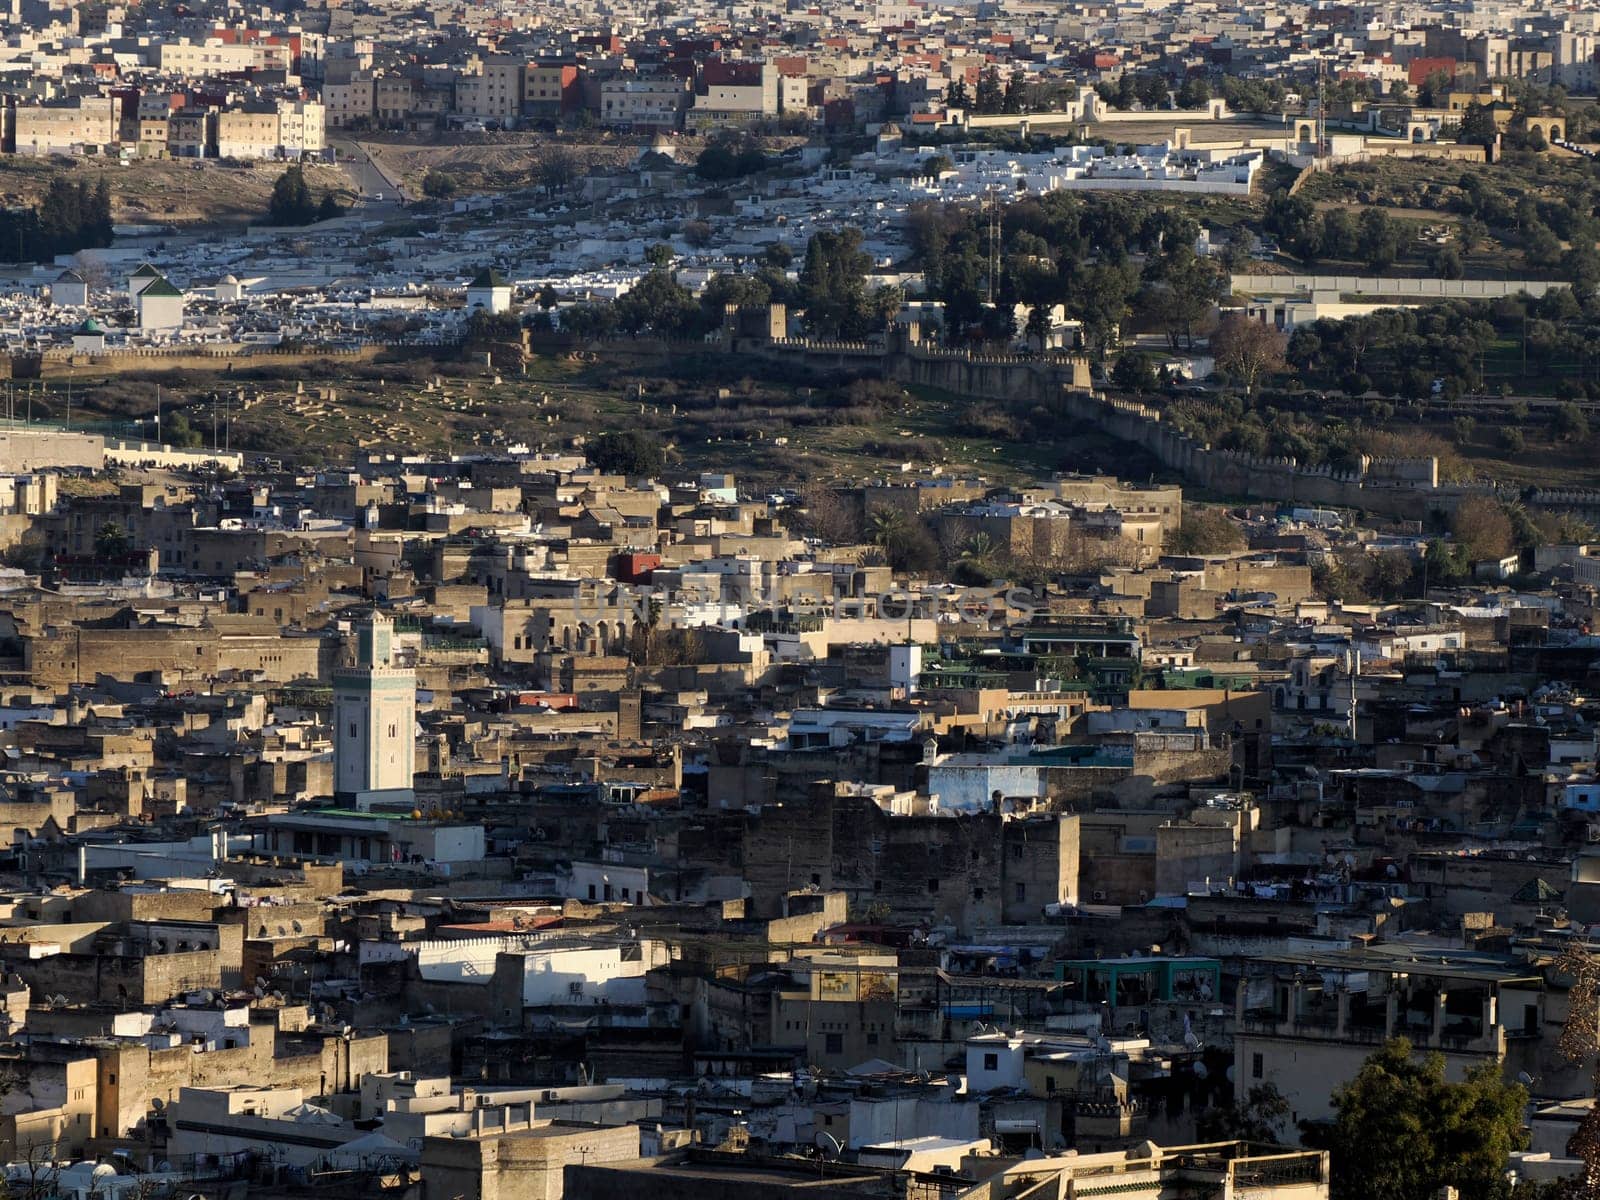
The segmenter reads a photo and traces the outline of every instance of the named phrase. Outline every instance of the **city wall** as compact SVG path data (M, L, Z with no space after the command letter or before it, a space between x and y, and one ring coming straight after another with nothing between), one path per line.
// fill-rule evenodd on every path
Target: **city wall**
M1400 519L1425 520L1433 509L1450 511L1475 488L1438 484L1436 459L1363 459L1355 470L1347 471L1303 466L1288 458L1263 458L1236 451L1212 449L1162 421L1160 413L1129 401L1110 399L1079 391L1067 391L1061 401L1064 414L1091 423L1109 435L1141 447L1167 467L1208 490L1229 496L1334 507L1355 508Z

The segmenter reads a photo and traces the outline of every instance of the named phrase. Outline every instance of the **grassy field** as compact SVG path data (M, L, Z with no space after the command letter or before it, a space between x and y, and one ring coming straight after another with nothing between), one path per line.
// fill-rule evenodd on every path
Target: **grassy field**
M230 166L217 161L193 162L137 160L124 166L115 160L54 156L35 158L13 155L0 157L0 204L10 207L34 205L55 179L63 176L95 186L104 178L111 188L114 221L120 224L157 224L183 226L250 223L263 217L273 185L285 167L280 162ZM340 167L312 165L307 168L307 179L316 194L330 189L345 204L354 196L347 173Z
M165 427L170 431L179 412L206 445L227 418L231 446L306 466L347 460L363 450L461 452L523 444L542 450L568 450L607 430L643 428L662 440L675 467L686 472L716 468L776 486L939 468L946 474L981 473L998 481L1022 482L1069 470L1101 470L1144 479L1159 468L1112 439L1037 408L1008 409L939 392L826 376L796 378L760 363L709 353L661 363L599 363L562 356L533 357L525 374L495 374L466 361L409 361L242 367L230 374L184 371L73 377L73 425L125 433L139 420L150 430L159 388ZM65 414L65 387L53 380L48 396L34 395L34 416L59 420Z

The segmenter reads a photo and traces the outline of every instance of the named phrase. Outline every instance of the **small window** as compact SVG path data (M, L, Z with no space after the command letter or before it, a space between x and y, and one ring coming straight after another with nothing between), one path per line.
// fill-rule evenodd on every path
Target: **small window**
M358 724L355 722L351 722L349 726L349 736L353 738L358 737Z
M1026 889L1025 884L1021 882L1017 882L1014 886L1014 899L1019 902L1026 900Z
M843 1052L843 1038L841 1033L829 1033L825 1035L825 1052L829 1054L839 1054Z
M985 1053L983 1056L983 1069L986 1071L998 1071L998 1053Z
M973 899L977 901L983 900L985 892L983 888L979 887L973 889Z
M1253 1053L1252 1058L1251 1073L1253 1078L1258 1079L1262 1078L1264 1074L1264 1062L1262 1053Z
M936 878L930 878L927 882L927 890L929 894L938 894L940 881Z
M879 1042L879 1036L876 1032L866 1034L866 1043L870 1046L876 1046Z

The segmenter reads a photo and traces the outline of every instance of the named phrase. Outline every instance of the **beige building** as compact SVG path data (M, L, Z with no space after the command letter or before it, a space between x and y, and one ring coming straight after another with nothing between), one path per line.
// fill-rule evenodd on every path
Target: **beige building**
M322 94L327 127L342 128L374 118L376 89L379 83L370 73L358 73L343 81L329 81L323 86Z
M1165 1147L1146 1142L1132 1150L1026 1160L956 1195L957 1200L1010 1200L1021 1197L1051 1196L1066 1200L1099 1195L1133 1193L1154 1200L1174 1200L1199 1193L1225 1200L1328 1200L1330 1155L1324 1151L1305 1151L1241 1142Z
M514 124L522 113L524 79L526 75L526 60L515 56L497 55L486 58L476 72L463 75L458 78L456 90L456 108L460 114Z
M666 129L681 128L690 96L689 81L677 77L663 76L652 78L619 78L605 81L601 89L601 122L607 125L628 128L640 127Z
M216 155L223 158L255 159L276 157L279 145L280 118L276 107L267 105L249 105L240 108L219 111L216 118Z
M160 68L164 74L180 76L205 76L250 71L261 71L291 73L293 65L293 50L289 44L272 44L257 41L245 44L227 44L218 39L208 39L203 42L178 41L161 44L159 60Z
M377 78L374 83L373 114L380 123L389 124L403 121L414 110L417 93L416 82L409 77L384 75Z
M1539 1060L1546 1001L1543 976L1509 960L1487 955L1430 955L1408 948L1398 953L1371 946L1363 951L1324 951L1314 955L1278 954L1252 963L1237 992L1234 1077L1237 1088L1274 1084L1291 1106L1291 1123L1332 1118L1332 1092L1353 1078L1373 1051L1393 1037L1407 1037L1418 1051L1442 1053L1449 1079L1460 1080L1475 1066L1496 1065L1509 1077L1523 1071L1547 1078L1557 1066Z
M117 141L116 101L111 97L76 97L68 101L43 105L17 106L14 116L16 153L28 155L80 152L89 148L100 149Z
M421 1157L421 1171L425 1195L471 1200L560 1200L564 1193L564 1173L567 1166L635 1161L640 1153L639 1128L631 1124L608 1128L533 1119L519 1126L509 1120L495 1128L484 1121L466 1137L425 1137Z

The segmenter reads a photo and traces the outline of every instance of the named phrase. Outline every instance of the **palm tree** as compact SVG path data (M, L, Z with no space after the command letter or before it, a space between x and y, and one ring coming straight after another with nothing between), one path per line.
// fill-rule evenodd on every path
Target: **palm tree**
M94 548L97 559L112 560L120 558L127 554L131 547L131 539L123 526L115 521L107 521L96 531L94 542Z
M1001 548L994 538L986 532L978 531L967 537L959 546L955 564L957 570L968 578L987 583L995 577L997 561L1001 556Z
M886 507L875 510L870 516L871 539L873 543L889 553L892 547L903 540L909 527L909 523L906 513L898 508Z

